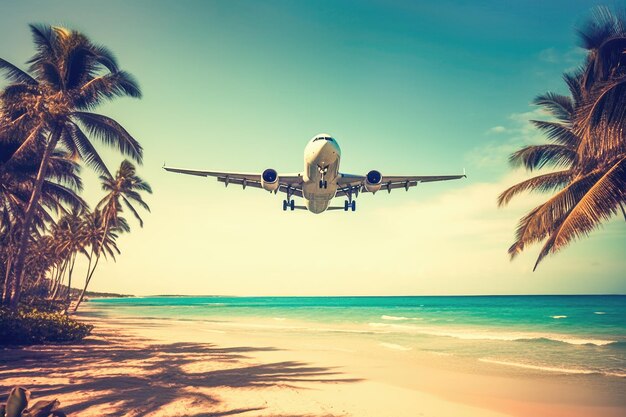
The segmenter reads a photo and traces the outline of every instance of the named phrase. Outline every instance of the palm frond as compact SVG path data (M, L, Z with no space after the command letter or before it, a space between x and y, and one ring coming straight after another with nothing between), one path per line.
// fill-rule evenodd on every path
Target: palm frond
M546 134L547 138L562 145L570 147L574 149L579 145L580 139L572 130L571 126L563 123L537 120L530 120L535 126Z
M624 56L624 52L626 49L626 32L625 32L608 39L598 48L595 54L595 58L593 68L595 82L600 81L605 81L612 77L621 73L623 74L623 66L626 62L626 58Z
M582 100L583 96L581 82L582 73L585 71L582 67L572 72L563 74L563 79L567 86L573 99L574 104L575 108Z
M89 133L103 142L108 145L116 148L139 163L142 163L143 150L141 146L119 123L112 119L105 116L93 113L83 112L73 112L72 116L83 124Z
M49 181L44 181L42 188L42 193L44 193L51 198L58 204L65 204L70 207L74 208L87 207L87 203L73 190L61 184Z
M68 153L67 158L75 161L80 158L80 152L78 148L74 142L70 132L66 125L61 131L61 133L59 137L58 144L64 148Z
M66 122L66 128L69 132L73 142L79 151L82 160L97 173L111 177L111 174L106 165L89 139L82 131L79 126L72 122Z
M624 32L624 22L606 6L599 6L592 9L590 18L580 26L577 30L582 47L588 50L597 49L609 38Z
M83 190L82 181L80 175L80 165L68 158L68 155L63 152L55 151L50 158L46 176L47 179L52 179L65 185L74 190L81 191Z
M65 83L63 78L59 72L59 70L57 66L49 62L43 62L39 63L38 70L38 77L44 82L51 86L55 90L61 90L65 89Z
M75 100L76 105L81 109L90 109L101 103L105 99L110 100L119 97L127 97L141 98L141 92L138 84L132 75L124 71L120 71L115 73L110 73L96 77L84 84L77 93Z
M581 143L580 154L598 157L614 150L619 151L626 151L626 142L623 137L626 130L626 76L619 79L600 84L595 88L588 101L582 105L579 111L579 126L577 134L584 139Z
M124 196L129 199L138 204L144 209L150 213L150 209L147 203L144 201L139 193L135 191L126 191L125 193L124 191Z
M30 133L28 137L24 140L17 150L13 153L10 159L17 159L21 158L23 154L26 150L35 145L35 141L40 138L45 126L41 123L35 127Z
M27 63L34 63L38 58L46 56L55 57L54 38L54 33L51 26L46 24L31 24L29 25L31 32L38 53Z
M524 245L536 243L551 235L555 228L562 220L577 202L593 184L600 175L597 171L577 178L569 183L567 186L555 194L543 204L536 209L532 215L524 218L523 235L517 235L517 241Z
M626 155L619 160L605 173L594 181L591 187L583 188L584 194L576 202L558 224L558 226L546 242L541 251L534 266L534 271L541 261L550 253L554 253L575 239L586 236L593 230L598 227L601 221L608 220L618 212L618 207L624 200L624 191L623 187L626 182Z
M66 67L64 77L64 83L67 89L71 90L82 85L82 81L86 78L91 78L94 70L93 66L89 64L90 52L88 48L81 45L70 50L65 63Z
M27 73L14 65L5 60L0 57L0 70L3 70L7 79L11 82L16 83L22 83L32 85L36 85L39 83Z
M127 198L122 196L122 198L126 206L131 212L140 224L140 227L143 227L143 221L139 215L139 214L128 200Z
M108 69L111 73L115 73L119 71L119 68L117 60L114 54L109 49L102 45L91 44L91 49L94 56L95 60Z
M546 145L537 145L527 146L513 153L509 158L510 164L514 167L518 167L522 166L531 171L543 168L547 166L554 167L570 167L577 161L577 154L575 149L562 145L552 144Z
M574 109L571 97L569 97L550 92L538 96L533 100L533 104L545 107L551 114L562 122L571 123L574 115Z
M498 198L498 206L502 207L508 204L512 198L519 194L527 191L550 192L561 189L569 183L573 179L573 174L571 170L564 170L566 171L561 171L549 173L537 176L521 182L509 188L500 194Z
M509 247L508 252L512 261L519 253L521 253L524 249L526 244L531 243L526 241L525 238L530 235L529 231L530 225L534 217L537 213L543 206L543 204L536 207L527 214L521 218L516 229L516 241ZM545 229L538 238L540 240L544 238L549 233L549 229Z

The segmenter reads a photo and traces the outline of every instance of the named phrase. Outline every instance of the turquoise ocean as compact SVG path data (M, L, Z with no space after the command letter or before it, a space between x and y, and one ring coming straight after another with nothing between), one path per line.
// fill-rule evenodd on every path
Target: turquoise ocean
M238 329L253 332L292 334L298 337L332 338L340 334L363 341L373 341L394 350L419 351L445 356L455 356L498 365L551 373L603 375L608 378L626 378L626 295L573 295L569 296L423 296L367 297L205 297L200 296L115 298L92 299L90 313L105 316L151 319L195 320L213 328Z

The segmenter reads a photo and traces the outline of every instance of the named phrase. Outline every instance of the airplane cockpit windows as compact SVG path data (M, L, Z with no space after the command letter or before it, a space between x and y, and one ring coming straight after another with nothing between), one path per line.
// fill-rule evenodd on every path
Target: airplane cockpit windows
M321 136L313 139L313 142L321 140L332 141L330 142L335 142L333 138L328 136Z

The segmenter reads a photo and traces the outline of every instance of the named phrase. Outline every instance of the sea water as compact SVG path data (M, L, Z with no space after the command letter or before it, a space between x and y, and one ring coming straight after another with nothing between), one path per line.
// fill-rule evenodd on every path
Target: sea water
M269 332L292 333L300 337L344 334L378 344L387 349L401 351L420 351L441 355L464 357L480 362L531 370L572 374L598 374L610 378L626 378L626 295L573 295L569 296L409 296L387 297L170 297L105 298L91 300L93 314L200 321L222 329L242 329L253 332Z

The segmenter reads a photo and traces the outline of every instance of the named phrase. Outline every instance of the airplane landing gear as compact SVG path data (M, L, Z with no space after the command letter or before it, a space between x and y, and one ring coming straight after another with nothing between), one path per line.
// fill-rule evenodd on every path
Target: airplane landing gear
M283 202L283 211L287 211L288 207L292 212L295 208L295 201L291 198L293 194L293 190L292 190L291 186L287 186L286 193L286 198Z
M344 192L347 197L347 199L344 204L344 211L346 211L350 210L354 212L356 209L356 202L353 198L353 193L355 197L358 195L358 191L357 191L350 187L350 188L343 190Z
M287 211L288 207L292 212L295 208L295 202L292 198L292 200L283 200L283 210L286 211Z
M327 189L328 183L327 185L327 181L323 178L325 178L325 175L328 171L328 166L324 167L320 166L318 166L318 170L321 175L321 178L319 182L319 188L322 189Z

